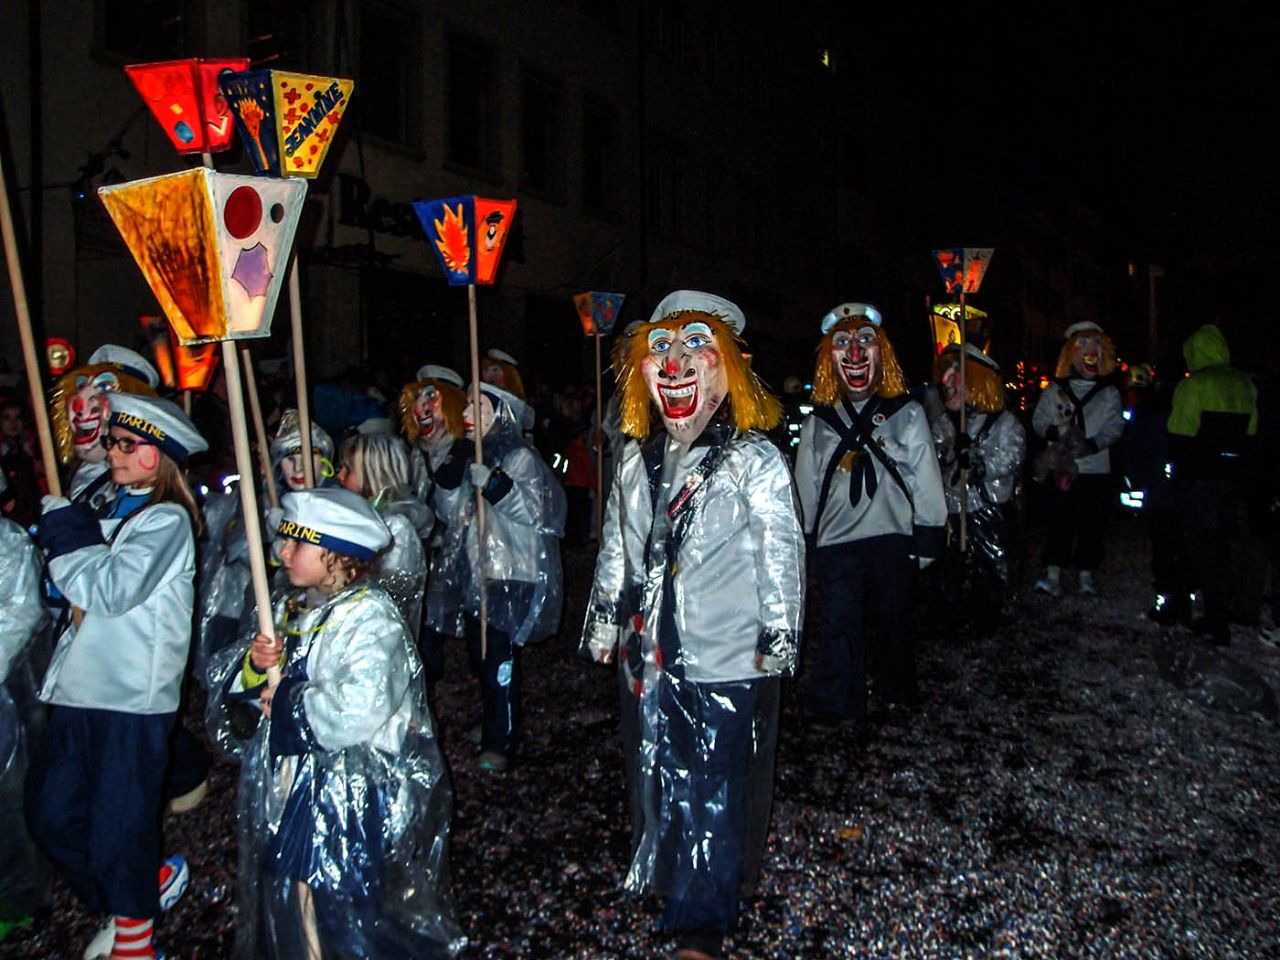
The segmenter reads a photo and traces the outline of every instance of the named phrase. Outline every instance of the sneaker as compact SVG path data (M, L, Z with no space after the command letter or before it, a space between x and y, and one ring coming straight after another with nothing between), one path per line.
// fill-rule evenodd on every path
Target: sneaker
M1034 590L1039 593L1042 593L1055 598L1061 596L1061 588L1059 582L1045 578L1038 578L1034 585Z
M83 954L84 960L98 960L102 958L109 957L113 950L115 941L115 929L114 918L108 920L105 926L98 931L89 943Z
M161 867L159 876L160 888L159 905L162 912L170 909L185 893L189 885L190 875L188 864L182 856L172 856L165 860Z
M495 773L504 773L508 767L508 761L507 757L492 751L485 751L480 754L477 763L480 770Z
M193 810L200 805L208 794L208 781L206 778L192 790L171 800L168 806L169 812L176 814L182 814Z

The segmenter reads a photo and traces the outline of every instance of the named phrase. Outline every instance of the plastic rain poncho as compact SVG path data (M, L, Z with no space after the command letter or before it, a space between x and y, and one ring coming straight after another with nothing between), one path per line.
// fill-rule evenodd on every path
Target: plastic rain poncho
M307 955L304 945L312 932L324 958L435 958L455 955L467 943L458 927L451 893L447 849L452 799L447 773L427 706L421 668L409 630L391 598L377 585L359 581L326 600L296 591L276 608L276 622L288 657L269 720L256 708L262 691L244 670L246 643L219 653L211 666L209 733L226 752L243 755L239 795L239 867L236 948L238 957L290 959Z
M736 918L737 890L753 883L760 864L769 817L781 676L791 675L796 664L804 601L804 542L790 475L781 452L759 432L736 433L730 424L714 421L693 444L683 448L662 433L643 445L633 441L624 446L606 511L603 537L582 642L595 657L615 644L623 695L622 727L633 818L633 854L626 880L628 890L664 894L668 899L666 923L671 928L729 929ZM689 915L690 903L715 904L712 915Z
M198 549L197 594L198 630L193 659L193 674L202 685L205 680L209 658L218 651L237 641L251 578L249 551L239 493L212 492L205 500L202 509L205 525Z
M41 879L36 850L24 826L23 791L28 763L29 745L44 713L35 696L37 681L27 654L47 618L41 595L41 567L36 546L26 532L8 520L0 519L0 823L6 826L0 834L0 923L16 920L32 912L38 903Z
M562 569L558 542L564 531L566 504L563 491L548 466L522 435L526 405L508 392L487 384L481 386L495 405L493 424L483 439L483 463L510 482L491 483L486 494L484 544L479 543L475 491L465 467L474 460L471 442L454 443L449 458L437 472L437 487L448 491L453 514L436 510L445 527L438 553L433 551L432 577L427 592L427 622L432 628L457 638L465 634L464 616L480 616L480 582L484 583L488 622L508 634L516 647L546 637L558 630L563 596Z
M370 575L387 591L395 602L416 640L420 630L428 569L424 539L430 536L434 521L431 510L416 499L406 498L387 501L376 501L373 505L392 532L392 543L374 562Z

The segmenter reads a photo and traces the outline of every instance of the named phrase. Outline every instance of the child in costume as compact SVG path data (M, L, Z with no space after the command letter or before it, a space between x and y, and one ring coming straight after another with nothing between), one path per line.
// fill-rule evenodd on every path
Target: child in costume
M1067 472L1057 471L1063 482L1048 485L1048 533L1045 551L1046 574L1035 582L1035 590L1057 598L1060 594L1062 568L1075 566L1079 572L1079 591L1087 596L1099 593L1095 572L1103 560L1105 532L1114 494L1109 447L1119 440L1125 428L1120 390L1111 382L1117 366L1114 345L1099 325L1087 320L1068 326L1053 380L1041 394L1032 416L1032 429L1049 444L1049 450L1068 449Z
M864 720L867 710L867 675L869 666L877 697L886 703L911 704L917 695L914 651L906 620L915 570L942 556L945 540L946 506L938 463L924 409L907 395L901 371L878 310L869 304L846 302L823 317L813 389L814 412L803 422L794 470L807 534L813 537L813 566L821 572L822 625L809 686L810 709L823 720Z
M804 593L804 542L785 456L762 433L777 424L782 408L750 371L738 341L746 320L736 304L707 293L682 289L669 295L631 336L620 374L623 431L631 438L623 449L607 505L602 543L583 631L583 649L599 662L617 661L622 692L622 730L633 819L633 854L625 886L634 893L653 892L666 898L663 926L674 933L680 958L720 957L724 938L736 926L740 891L753 888L761 863L771 804L781 678L794 672L800 636ZM660 412L664 429L650 435L651 407Z
M185 887L186 865L175 859L166 864L167 892L157 885L157 869L162 868L159 824L163 787L191 639L196 534L201 515L179 465L207 445L180 408L169 401L119 393L111 398L110 433L102 438L116 495L100 517L87 505L48 497L37 535L53 583L73 606L70 624L60 638L44 680L40 698L54 706L28 778L26 810L32 836L88 910L112 913L114 920L96 939L89 956L152 957L152 921L178 886Z
M986 635L1000 623L1010 581L1010 519L1006 513L1019 485L1025 456L1026 434L1018 419L1005 408L1004 390L998 365L974 344L964 344L964 390L959 389L960 350L952 346L943 352L935 365L944 412L933 420L931 429L940 462L948 509L948 592L953 600L962 600L975 627ZM959 554L959 517L963 508L966 514L966 555ZM959 432L960 406L968 406L964 433ZM962 503L962 474L968 491Z
M33 727L39 727L39 717L28 710L34 691L34 673L28 662L28 652L47 617L41 591L42 569L35 543L24 529L8 519L0 518L0 623L0 824L5 825L0 837L0 941L15 926L29 919L42 900L40 871L32 842L23 824L22 801ZM6 490L6 478L0 472L0 501Z
M428 586L428 626L444 634L466 637L472 670L480 681L482 709L480 768L494 772L505 771L518 742L521 721L522 647L557 632L563 595L559 540L563 535L566 509L563 491L552 472L522 435L524 403L506 390L482 382L480 411L469 402L464 412L464 428L469 436L482 435L483 464L474 463L474 443L456 444L436 475L439 487L457 492L456 514L448 519L438 565ZM481 489L485 502L483 543L480 538L475 491ZM480 617L482 589L488 628L483 643Z
M455 923L447 856L451 793L426 701L421 670L410 632L392 598L366 576L369 566L392 539L387 526L363 498L346 490L312 490L286 494L278 527L281 558L292 588L276 607L277 640L258 634L251 643L220 653L212 666L218 683L210 731L222 746L243 755L239 800L238 956L287 960L301 957L401 959L451 957L466 944ZM231 708L236 704L260 706L263 718L244 745ZM268 686L266 671L277 665L284 675L277 687Z
M430 535L433 524L433 513L412 493L408 449L403 439L385 434L358 434L343 441L340 449L338 479L343 488L356 493L368 500L390 529L393 541L372 566L371 576L394 600L408 624L416 642L421 624L427 573L427 562L423 540Z

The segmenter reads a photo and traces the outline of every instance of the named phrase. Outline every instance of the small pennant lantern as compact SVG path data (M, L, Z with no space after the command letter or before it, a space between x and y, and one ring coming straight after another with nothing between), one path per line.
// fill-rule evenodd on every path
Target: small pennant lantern
M945 248L933 250L933 255L948 294L962 292L968 294L978 292L995 248Z
M613 329L625 298L625 294L590 291L575 295L573 299L581 322L585 336L608 335Z
M229 104L219 88L218 76L248 69L248 58L193 59L130 65L125 67L126 73L178 152L184 154L221 152L229 148L234 130L234 125Z
M257 172L283 177L296 176L310 178L317 176L350 100L354 87L354 80L293 73L276 70L255 70L221 76L219 83L236 123L247 156Z
M428 240L439 259L449 285L493 284L517 205L517 200L494 200L469 195L430 201L415 202L414 207L426 233Z

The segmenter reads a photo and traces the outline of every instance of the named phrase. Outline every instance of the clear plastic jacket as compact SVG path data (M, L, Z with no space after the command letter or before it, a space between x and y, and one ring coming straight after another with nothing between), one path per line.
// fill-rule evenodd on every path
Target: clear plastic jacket
M834 468L820 519L816 518L822 486L842 437L814 414L808 417L802 426L795 464L795 478L807 534L815 535L815 545L821 547L887 535L914 537L918 555L925 559L941 556L947 511L940 470L924 408L918 403L904 397L889 400L873 395L859 412L872 425L872 440L892 460L911 495L907 494L874 454L857 450L845 466ZM847 412L840 404L834 408L846 424L850 423Z
M251 578L247 538L242 518L242 509L238 493L211 492L203 503L204 531L198 549L197 600L198 621L193 662L193 675L203 684L209 657L223 647L237 639L235 627L242 615Z
M427 624L452 637L465 635L464 616L479 616L480 583L484 583L487 619L518 646L547 637L558 630L563 598L562 572L559 543L564 531L566 504L563 491L550 469L523 437L523 404L497 389L488 392L495 401L495 420L483 440L483 463L494 471L485 486L484 543L479 542L475 495L467 465L473 462L473 444L457 441L436 475L438 492L446 512L436 511L446 525L438 551L434 555L427 599Z
M412 488L417 499L429 507L434 507L434 497L436 493L435 474L448 457L453 444L452 442L428 450L420 443L416 443L411 446L409 452Z
M434 520L431 510L416 499L406 499L374 504L392 532L392 543L375 560L371 573L376 582L384 588L394 601L416 639L421 625L428 566L423 540L430 535Z
M447 850L452 798L446 770L427 706L422 670L409 629L392 599L377 585L360 581L328 599L296 592L276 608L276 623L287 649L284 678L274 694L272 718L261 718L244 747L239 794L239 866L237 954L248 959L304 957L309 913L324 957L448 957L467 944L456 922ZM234 713L255 710L262 691L244 672L245 644L218 654L211 666L210 733L225 749L246 732Z
M86 546L48 561L49 577L67 600L85 612L80 627L70 624L60 638L45 677L40 699L48 703L150 715L176 712L190 646L194 600L195 540L189 514L175 503L161 503L145 507L125 520L101 520L105 543Z
M42 568L36 544L23 529L11 521L0 519L0 611L0 681L0 685L8 678L10 671L41 629L47 617L42 591Z
M1092 442L1093 452L1086 451L1076 458L1077 472L1081 474L1110 474L1111 468L1109 448L1119 439L1124 430L1123 405L1119 390L1113 385L1105 385L1088 397L1098 381L1072 377L1067 382L1066 388L1060 381L1052 381L1041 394L1032 415L1032 427L1038 436L1045 437L1050 427L1056 427L1061 430L1072 421L1075 408L1072 398L1077 401L1089 397L1083 405L1082 414L1084 439Z
M966 431L973 443L969 449L971 462L975 466L967 474L967 505L970 512L1009 501L1018 485L1026 455L1026 432L1015 415L1006 410L996 414L972 411L967 418ZM949 514L958 514L961 509L960 473L954 448L957 424L950 414L944 413L932 421L931 428L941 467Z
M598 660L615 645L621 691L623 744L633 820L633 853L626 880L628 890L667 895L667 926L729 930L735 921L739 886L750 886L759 867L767 832L776 739L779 677L794 672L802 621L804 593L804 543L789 472L782 454L759 432L735 433L729 424L714 421L694 444L683 448L661 434L644 444L627 442L616 469L583 634L583 648Z

